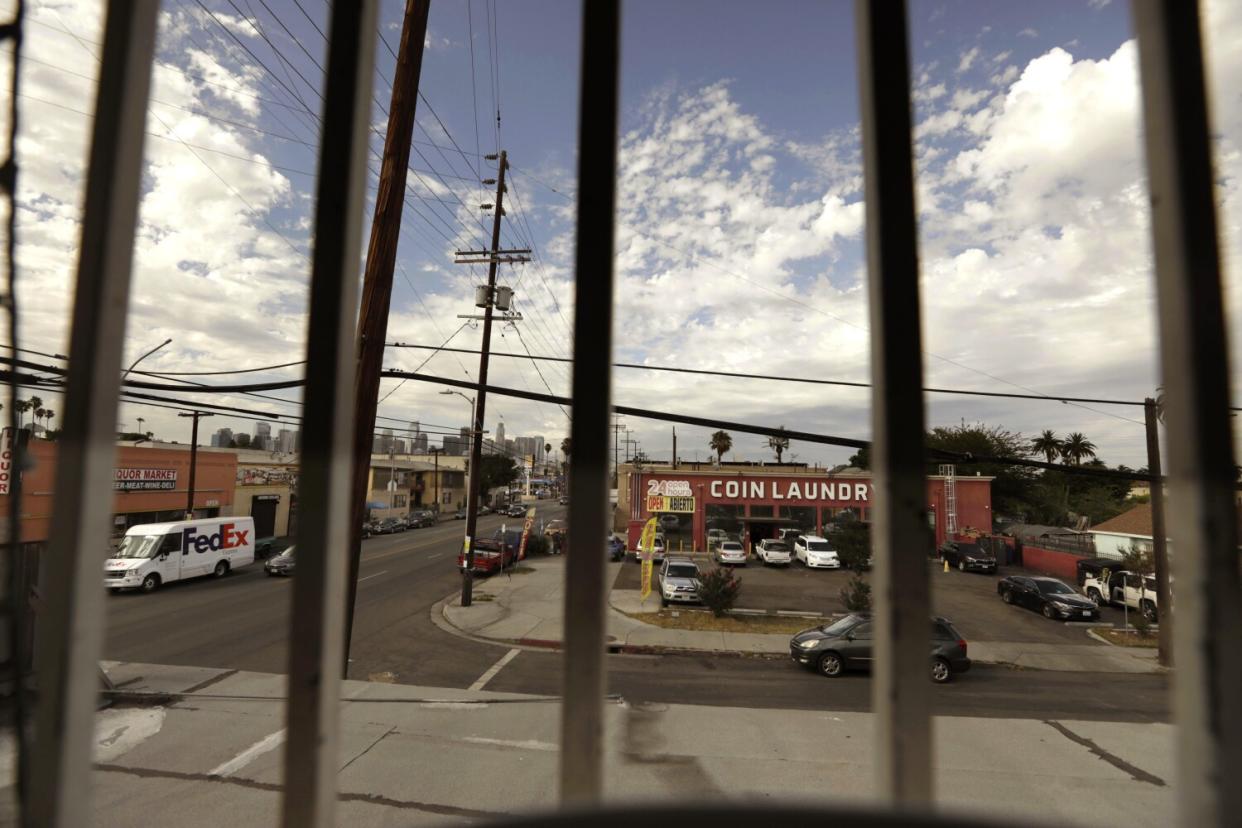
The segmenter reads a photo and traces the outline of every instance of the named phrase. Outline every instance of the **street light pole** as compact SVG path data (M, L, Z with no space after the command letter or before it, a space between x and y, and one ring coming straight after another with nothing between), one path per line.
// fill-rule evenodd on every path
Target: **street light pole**
M179 413L178 417L188 417L192 419L192 429L189 477L186 512L186 520L193 520L197 453L198 423L200 418L212 416L211 414L198 411Z
M122 375L122 383L139 363L159 350L171 343L173 340L170 337L163 342L151 349L134 360Z

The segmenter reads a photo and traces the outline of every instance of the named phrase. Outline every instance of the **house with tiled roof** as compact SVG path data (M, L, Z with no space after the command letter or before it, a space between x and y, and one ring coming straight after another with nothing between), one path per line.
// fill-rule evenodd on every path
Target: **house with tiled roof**
M1097 554L1101 557L1112 557L1121 558L1125 551L1136 548L1151 551L1153 542L1152 508L1150 503L1137 505L1129 510L1094 527L1090 531L1094 537Z

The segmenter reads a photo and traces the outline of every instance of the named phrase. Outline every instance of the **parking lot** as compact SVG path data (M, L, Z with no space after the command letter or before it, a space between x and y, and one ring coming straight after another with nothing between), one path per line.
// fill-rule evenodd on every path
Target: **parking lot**
M1009 574L1034 574L1016 567L1001 567L998 575L943 571L938 561L929 561L929 576L931 580L933 613L949 618L968 640L1043 643L1091 643L1081 625L1051 620L1029 609L1003 604L996 592L996 580ZM735 571L743 584L736 607L749 609L815 612L830 614L845 611L839 595L851 574L842 570L811 570L797 562L786 567L766 567L753 561ZM628 555L614 584L614 589L640 589L640 568ZM1120 609L1103 608L1099 624L1122 625L1124 615ZM714 565L705 555L694 556L701 567Z

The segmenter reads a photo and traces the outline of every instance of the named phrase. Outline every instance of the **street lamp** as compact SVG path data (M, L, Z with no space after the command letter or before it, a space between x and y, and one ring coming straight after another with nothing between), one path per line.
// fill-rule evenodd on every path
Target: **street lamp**
M170 337L163 342L140 356L128 367L121 378L123 382L139 363L169 344L173 341Z

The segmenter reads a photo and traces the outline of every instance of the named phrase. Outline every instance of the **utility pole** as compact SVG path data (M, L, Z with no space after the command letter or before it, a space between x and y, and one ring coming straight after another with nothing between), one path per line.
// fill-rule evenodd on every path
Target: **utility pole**
M435 510L438 514L440 508L439 485L438 459L441 449L433 447L429 449L433 456L434 469L433 474L433 480L435 495L435 502L436 506Z
M613 476L613 488L617 488L618 482L619 452L619 433L627 427L619 421L623 415L614 414L611 429L614 433L614 453Z
M193 519L198 435L199 418L212 416L211 414L194 411L187 413L179 413L178 416L192 418L192 428L188 490L186 512L186 520Z
M672 468L677 470L677 438L675 425L672 428Z
M474 264L486 262L488 266L488 281L486 287L476 290L476 305L484 308L481 350L469 470L465 540L467 546L462 576L461 607L471 606L475 539L479 493L481 482L482 449L492 321L494 309L508 311L512 296L510 289L496 290L497 266L499 262L517 263L529 261L528 250L500 250L500 243L506 175L508 165L506 152L502 150L498 156L492 155L484 156L489 160L498 160L498 168L496 196L493 208L493 225L490 249L485 251L458 251L456 263ZM503 317L506 321L520 319L520 315L506 313Z
M1173 608L1170 589L1164 508L1164 496L1157 424L1158 412L1156 401L1150 397L1144 400L1148 470L1151 477L1150 492L1150 503L1152 511L1153 545L1153 559L1157 586L1158 622L1158 661L1163 666L1171 666L1173 662L1172 644Z
M373 432L377 412L379 381L383 362L394 268L398 245L430 0L406 0L402 32L392 86L392 95L363 282L359 321L355 394L352 497L353 507L350 526L348 595L345 619L345 646L342 676L347 678L361 548L361 527L365 516Z

